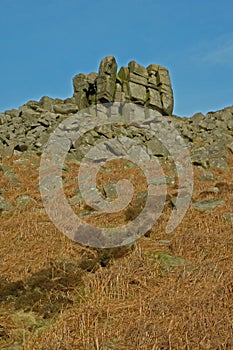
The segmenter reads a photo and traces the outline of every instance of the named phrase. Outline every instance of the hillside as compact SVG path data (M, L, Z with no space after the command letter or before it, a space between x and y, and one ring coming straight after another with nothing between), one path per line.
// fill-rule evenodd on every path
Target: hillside
M187 119L173 115L174 98L168 70L164 67L153 64L145 68L133 61L118 71L115 59L110 56L101 61L99 73L79 74L74 77L74 95L66 101L44 97L39 101L30 101L17 109L0 113L0 306L0 348L10 350L67 350L71 349L102 350L128 350L203 349L218 350L233 349L233 235L233 106L204 115L199 113ZM130 197L130 184L120 185L121 179L128 179L134 191L128 205L123 205ZM92 190L95 172L90 164L97 164L96 185L98 197ZM63 190L69 209L63 202ZM112 204L121 209L112 210ZM83 225L75 227L77 222Z

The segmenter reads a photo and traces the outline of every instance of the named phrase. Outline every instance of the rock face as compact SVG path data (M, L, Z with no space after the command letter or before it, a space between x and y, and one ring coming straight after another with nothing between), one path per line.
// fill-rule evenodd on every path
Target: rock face
M81 74L76 75L73 79L74 93L74 98L79 110L98 103L117 102L132 102L157 110L162 115L172 115L173 107L174 102L172 89L168 70L160 65L152 64L146 68L142 66L134 61L129 62L128 67L121 67L118 74L117 71L117 64L115 58L112 56L108 56L101 61L98 74L94 73L91 73L87 75Z

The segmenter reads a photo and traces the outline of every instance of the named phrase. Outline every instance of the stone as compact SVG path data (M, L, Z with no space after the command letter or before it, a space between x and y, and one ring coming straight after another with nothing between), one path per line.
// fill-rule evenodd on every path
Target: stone
M162 109L165 115L171 115L173 110L173 98L170 93L161 93L161 97L162 107L163 107Z
M228 223L233 224L233 213L229 212L225 212L222 216L224 220Z
M2 196L0 196L0 213L4 211L7 211L12 209L14 207Z
M73 78L74 94L74 98L79 110L87 108L89 104L88 103L88 99L87 94L89 87L89 83L88 83L86 75L82 74L78 74Z
M141 65L135 62L136 61L131 61L131 63L130 61L128 65L129 71L129 72L146 78L147 80L148 74L147 69Z
M99 69L99 74L96 80L97 92L97 102L113 102L114 98L116 80L117 70L117 64L115 58L112 56L107 56L101 61Z
M226 170L228 169L228 165L227 158L226 149L224 144L221 139L220 141L215 143L208 148L209 158L209 164L210 168L216 168Z
M98 74L94 72L92 72L86 75L86 77L87 81L89 85L88 94L87 94L89 105L92 105L96 104L96 80L98 76Z
M6 110L5 113L6 114L12 117L17 118L19 115L19 110L13 109L11 110Z
M154 138L147 141L148 153L149 153L155 156L162 157L166 157L170 154L169 153L167 149L158 139Z
M121 67L120 71L119 71L118 75L121 80L121 85L122 91L124 94L124 102L130 102L129 88L128 83L129 70L128 67Z
M205 147L200 147L202 148L196 149L194 150L192 155L191 156L192 163L195 165L200 165L204 168L208 168L209 162L209 154Z
M118 83L117 82L115 88L115 92L114 101L117 102L123 102L121 103L125 102L126 98L125 92L122 91L122 85Z
M5 165L0 165L0 171L4 172L3 173L3 176L7 177L10 182L13 183L20 184L20 182L16 177L14 171L14 170L11 166Z
M88 86L89 88L87 78L85 74L79 73L81 74L77 74L73 79L73 82L74 92L85 91L87 92L88 90Z
M135 83L133 82L129 82L128 85L129 89L129 93L130 99L132 102L137 103L144 105L146 101L147 97L146 92L146 87L143 86Z
M140 76L135 74L129 73L129 81L137 84L142 85L146 87L147 87L148 82L147 78Z
M173 184L173 186L175 182L175 178L172 176L164 176L158 177L158 176L156 177L151 179L151 184L153 184L157 186L163 185L166 184Z
M105 103L109 102L113 102L114 98L115 90L115 81L112 79L107 75L106 76L102 76L97 78L97 102L101 102Z
M40 103L38 101L30 100L32 101L28 101L26 104L29 108L35 110L35 111L40 110Z
M132 62L129 62L128 67L129 71L128 80L137 84L142 85L146 87L148 84L148 73L145 67L144 67L140 65L134 61L130 61Z
M209 166L210 168L214 168L224 170L228 170L228 163L226 157L213 157L215 158L210 158L209 161Z
M54 108L54 112L62 114L72 114L77 112L78 110L78 109L77 105L71 104L72 103L68 103L66 104L54 105L53 110Z
M159 65L155 64L152 64L147 67L148 77L148 87L154 88L157 89L158 87L158 77L157 79L158 73Z
M156 89L148 88L147 91L147 101L146 106L150 108L158 109L160 112L162 109L162 103L160 94L158 90Z
M128 65L128 73L127 77L128 83L128 89L130 100L136 103L138 103L144 105L146 101L147 97L146 92L147 94L146 86L147 88L148 80L148 74L146 68L140 65L134 61L131 61Z
M190 265L190 261L187 260L182 257L178 256L174 256L161 252L157 252L156 254L157 260L162 269L163 270L168 271L181 266Z
M36 200L31 197L32 196L26 195L20 195L15 201L15 205L18 207L22 207L32 204L36 204Z
M196 113L189 118L189 123L195 124L199 124L200 121L204 118L205 118L204 114L200 113L202 112L198 112Z
M26 106L23 106L19 108L20 114L19 112L19 117L23 117L22 118L21 120L25 120L30 121L30 124L34 123L37 124L37 119L39 118L40 114L40 113L31 109Z
M77 206L83 203L83 199L82 198L81 193L79 193L69 199L69 202L71 206Z
M194 202L193 201L192 206L196 209L200 211L210 211L215 209L219 207L221 207L225 205L225 201L221 199L217 199L213 198L211 199L203 200Z
M117 182L111 181L108 182L103 184L103 188L105 196L106 196L107 200L113 200L117 198L116 183Z
M43 96L40 100L39 102L42 108L46 110L47 111L48 111L52 112L53 110L53 106L54 100L51 98L47 96Z
M117 66L115 58L112 56L106 56L101 62L98 74L94 73L90 73L89 75L79 74L73 78L74 94L75 102L78 106L79 110L98 103L110 103L114 101L121 102L132 102L152 108L165 115L172 114L173 104L173 94L171 86L169 74L167 69L159 65L153 64L146 68L134 61L129 62L128 67L122 67L117 75Z
M159 90L161 94L161 99L163 107L163 112L167 115L172 115L173 107L174 103L173 94L173 90L172 90L170 78L168 70L165 67L159 66L157 75Z
M200 168L201 172L202 172L200 176L199 175L199 180L203 181L212 182L214 181L214 175L209 171L204 170L201 166Z

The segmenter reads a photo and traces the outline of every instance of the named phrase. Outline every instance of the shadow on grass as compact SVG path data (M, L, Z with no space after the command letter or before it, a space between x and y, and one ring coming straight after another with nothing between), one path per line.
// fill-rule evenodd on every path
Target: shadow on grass
M25 280L20 280L12 282L7 280L6 278L0 278L0 302L2 305L11 304L15 310L21 310L27 312L35 312L45 319L52 318L63 309L73 305L73 301L70 296L73 291L77 291L75 300L77 300L77 296L81 293L84 287L83 278L84 274L88 272L96 272L100 266L107 267L112 259L121 257L129 253L132 248L123 247L116 249L101 249L96 252L95 256L87 256L80 261L66 261L60 260L51 262L48 268L42 269L33 274Z
M10 282L3 278L0 279L0 302L6 304L13 304L15 310L32 311L37 313L44 318L50 318L54 316L62 310L73 303L68 294L75 289L82 288L83 284L82 278L84 271L79 267L78 263L58 261L59 262L51 262L50 266L33 274L26 281L19 280L14 282Z

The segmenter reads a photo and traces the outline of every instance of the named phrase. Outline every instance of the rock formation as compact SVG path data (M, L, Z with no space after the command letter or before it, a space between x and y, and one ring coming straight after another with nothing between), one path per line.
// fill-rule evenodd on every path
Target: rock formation
M108 56L101 61L98 75L95 73L91 73L87 75L81 74L76 75L73 79L74 93L74 98L79 110L98 103L117 102L132 102L157 110L162 115L171 115L173 110L173 93L168 70L160 65L152 64L146 68L133 61L129 62L128 67L121 67L117 74L117 64L115 58L112 56Z
M228 168L227 155L228 151L233 153L233 106L216 112L211 112L206 115L198 113L190 118L182 118L172 115L173 107L173 93L168 70L160 65L152 64L146 68L132 60L127 67L121 67L117 73L117 64L114 56L108 56L101 61L98 73L78 74L73 79L74 93L72 97L65 100L50 98L46 96L42 97L40 101L30 101L17 109L10 110L0 113L0 158L18 152L33 150L40 154L52 131L66 118L88 107L97 105L96 114L101 113L101 104L115 102L131 102L155 110L159 117L168 121L172 127L176 128L185 141L189 148L193 164L205 168L216 168L224 169ZM132 138L137 138L153 155L165 158L169 157L169 153L153 135L146 134L144 130L135 125L128 128L121 126L116 128L112 125L105 125L89 132L81 144L75 144L77 157L81 157L85 154L86 146L95 144L100 137L111 138L117 132Z

